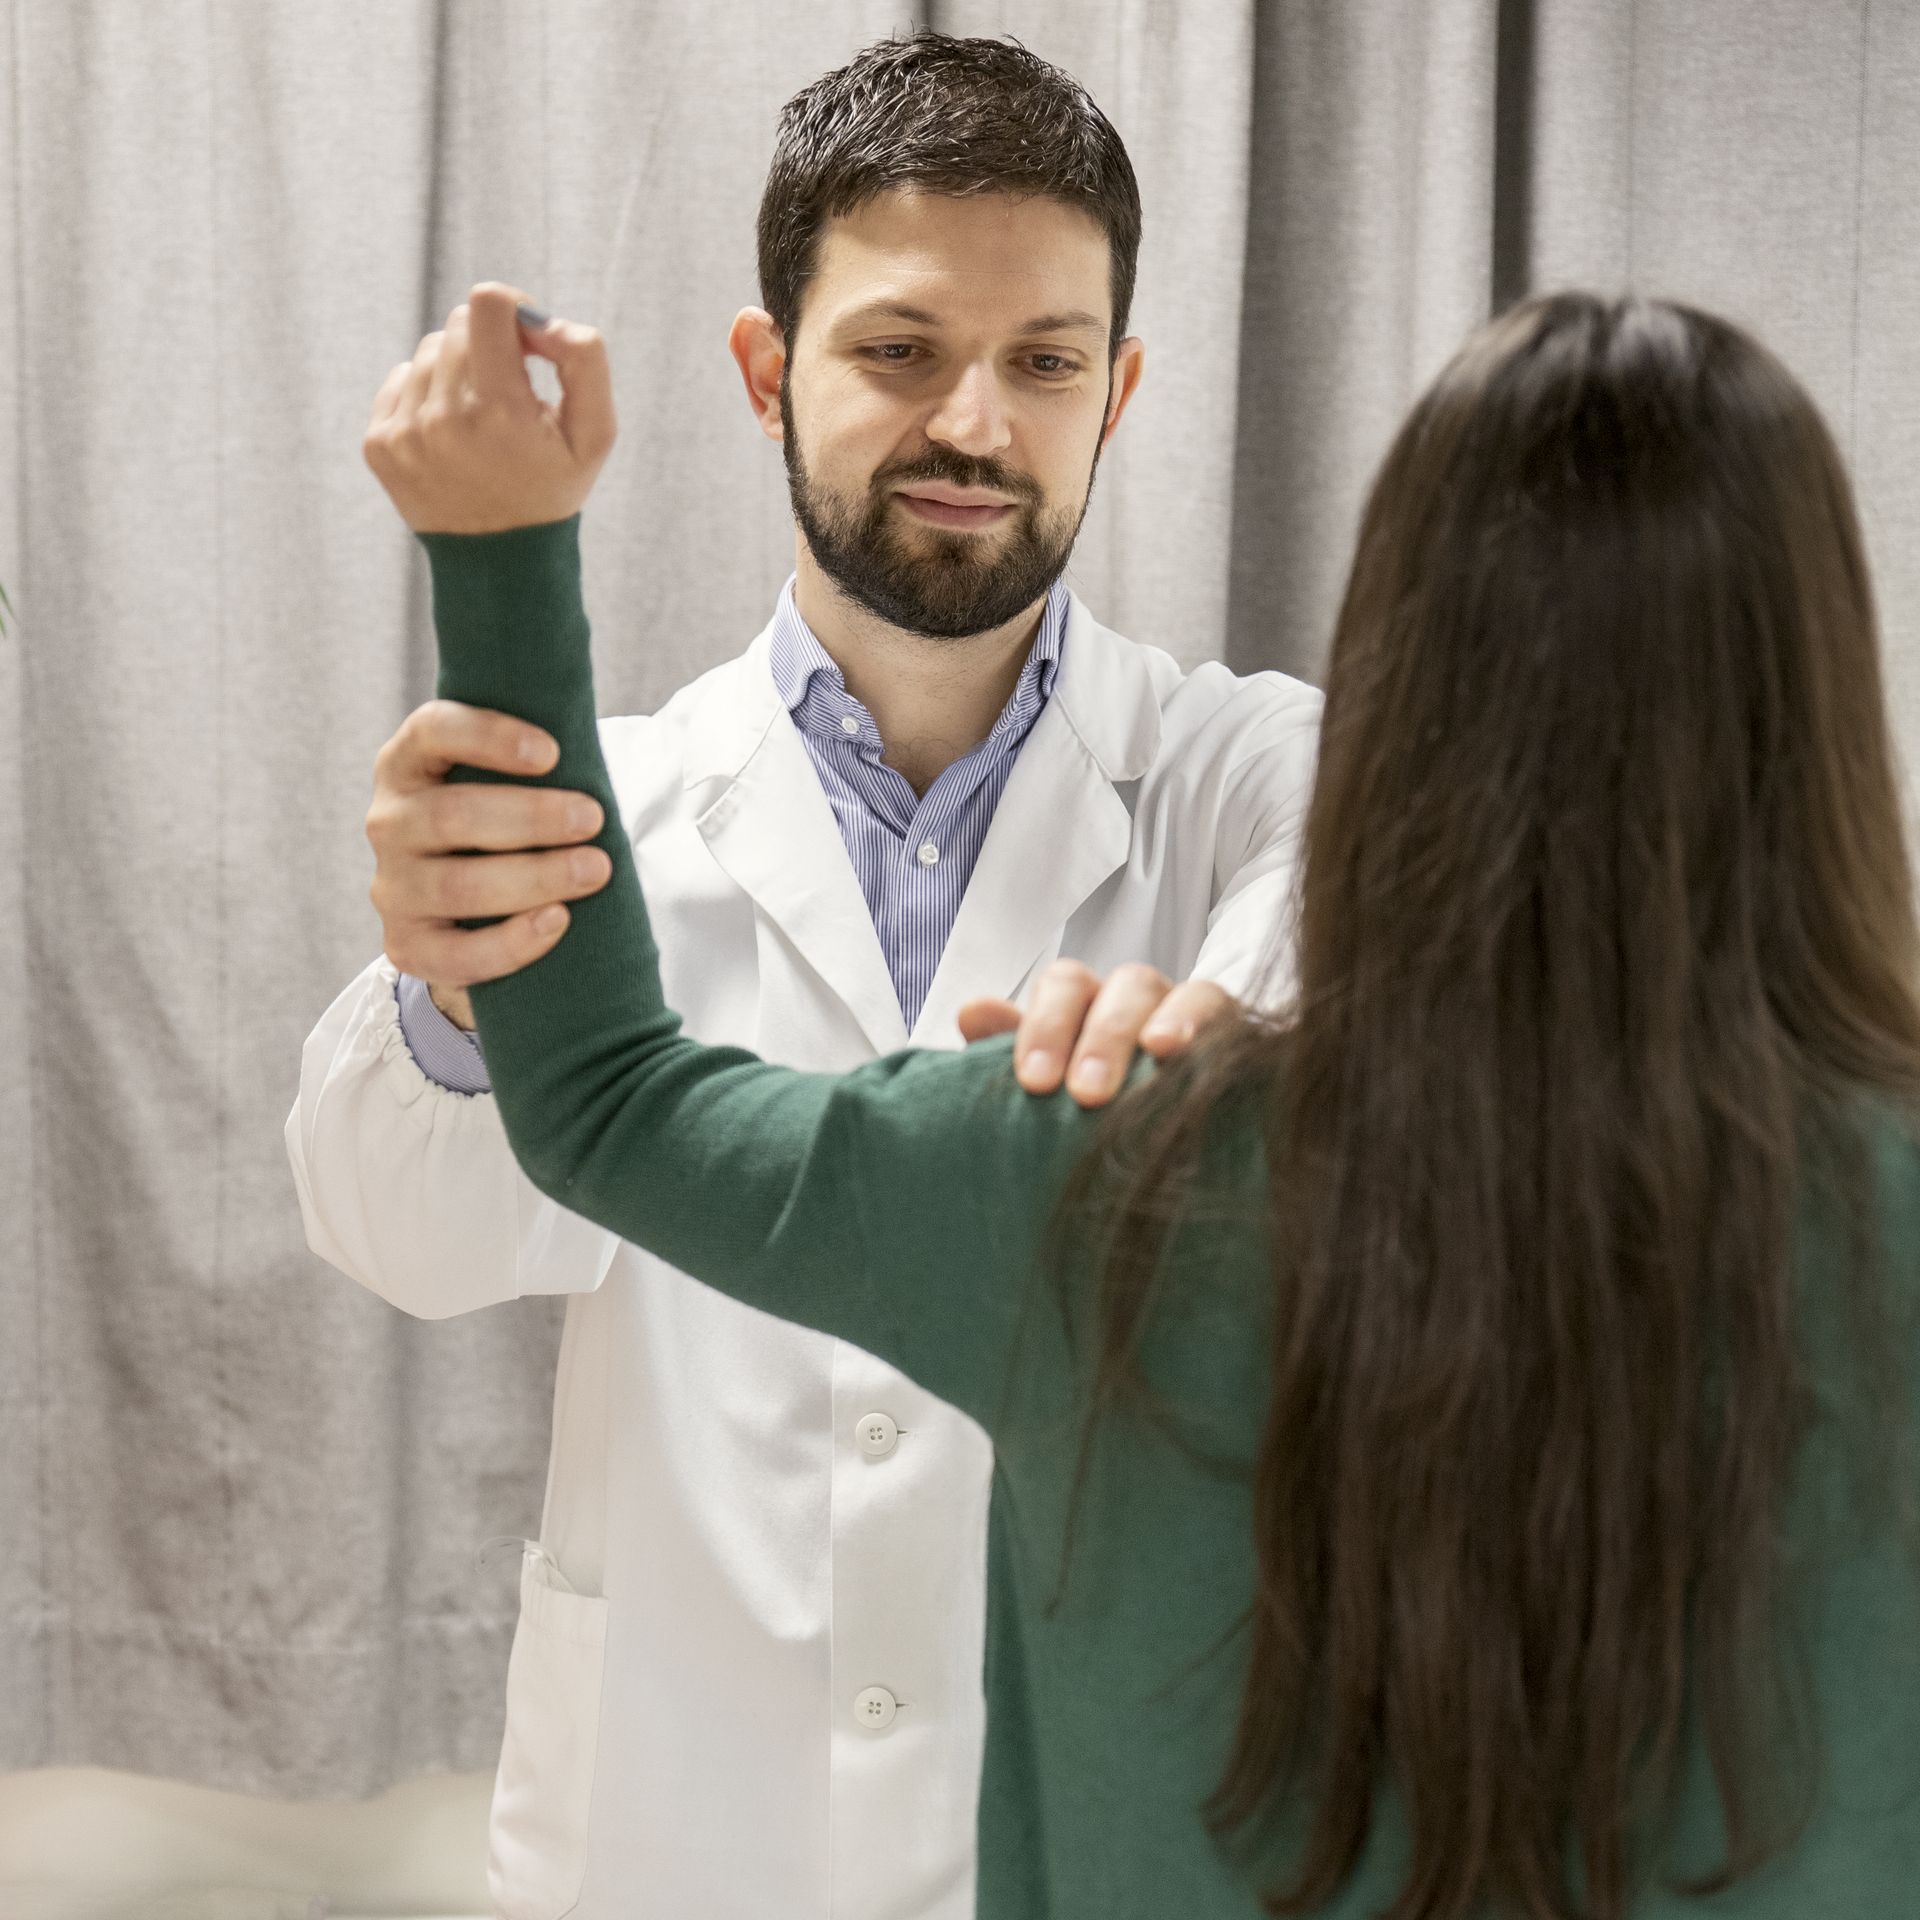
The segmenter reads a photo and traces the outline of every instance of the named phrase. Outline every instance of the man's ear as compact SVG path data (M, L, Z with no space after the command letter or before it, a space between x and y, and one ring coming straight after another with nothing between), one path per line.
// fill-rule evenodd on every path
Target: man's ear
M1121 418L1140 382L1144 365L1144 343L1138 336L1129 336L1121 341L1115 353L1111 369L1109 398L1101 438L1103 449L1117 429Z
M740 372L750 405L763 433L776 442L784 440L780 400L781 385L786 363L785 337L770 313L760 308L743 308L732 323L728 338L729 348Z

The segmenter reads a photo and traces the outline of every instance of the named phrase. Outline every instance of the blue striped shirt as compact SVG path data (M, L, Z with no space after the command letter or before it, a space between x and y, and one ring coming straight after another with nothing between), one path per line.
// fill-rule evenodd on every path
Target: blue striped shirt
M782 592L772 627L770 659L773 679L813 761L867 902L909 1031L917 1020L1017 753L1050 695L1062 652L1069 596L1057 583L1045 603L1039 630L1012 695L984 741L945 769L919 797L901 772L882 763L883 743L871 714L847 689L843 674L797 612L791 578Z
M943 771L920 797L898 770L882 764L882 741L871 714L846 688L844 676L798 612L791 577L780 594L770 636L771 676L816 769L868 907L909 1031L918 1018L1017 753L1049 698L1062 657L1070 596L1057 582L1045 602L1039 629L1012 696L985 739ZM427 1076L459 1092L485 1092L490 1086L476 1036L464 1033L434 1007L423 983L403 974L398 991L400 1023L410 1049Z

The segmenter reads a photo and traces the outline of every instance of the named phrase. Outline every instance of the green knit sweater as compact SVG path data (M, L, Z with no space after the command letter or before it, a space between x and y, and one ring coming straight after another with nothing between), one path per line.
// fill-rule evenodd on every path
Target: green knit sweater
M1040 1259L1042 1229L1097 1120L1063 1097L1030 1099L1013 1082L1006 1045L901 1054L838 1077L774 1068L745 1051L690 1042L661 998L655 943L597 736L575 519L493 536L428 535L444 696L520 714L553 732L562 752L546 783L590 792L605 806L613 883L581 902L557 947L524 971L473 990L474 1005L507 1135L530 1178L551 1197L731 1296L869 1349L981 1421L996 1446L989 1557L988 1735L979 1824L979 1912L993 1920L1184 1920L1260 1914L1259 1888L1287 1858L1292 1815L1283 1809L1260 1858L1237 1859L1211 1839L1198 1812L1220 1773L1247 1668L1242 1622L1255 1582L1246 1474L1204 1466L1143 1416L1123 1413L1103 1427L1063 1584L1063 1528L1082 1403L1076 1348ZM1696 1753L1674 1831L1635 1913L1771 1920L1913 1920L1920 1915L1920 1599L1913 1566L1892 1535L1846 1518L1849 1472L1838 1417L1808 1448L1788 1525L1807 1574L1804 1613L1828 1769L1812 1825L1790 1852L1728 1894L1704 1903L1666 1892L1665 1879L1717 1859L1718 1804ZM1207 1453L1250 1462L1265 1416L1268 1273L1257 1234L1214 1227L1205 1246L1190 1237L1143 1356L1147 1374ZM1405 1837L1390 1790L1383 1790L1368 1851L1328 1914L1378 1914L1396 1891ZM1920 1233L1920 1159L1890 1128L1881 1156L1897 1275L1910 1298ZM1258 1215L1258 1154L1247 1151L1243 1185ZM1851 1392L1837 1377L1820 1383L1838 1416Z

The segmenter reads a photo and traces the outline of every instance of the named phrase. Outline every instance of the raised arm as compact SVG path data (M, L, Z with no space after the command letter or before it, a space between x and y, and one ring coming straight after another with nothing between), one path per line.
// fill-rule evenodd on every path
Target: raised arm
M1032 1100L1016 1087L1002 1042L958 1054L903 1054L842 1077L777 1069L740 1050L694 1044L662 999L653 934L598 742L575 519L488 535L422 534L431 559L443 697L510 712L550 732L561 751L545 781L597 798L610 824L597 839L614 867L607 888L575 903L558 944L519 973L473 986L472 999L507 1137L529 1177L548 1196L746 1302L857 1341L989 1423L1052 1203L1095 1122L1066 1099Z
M903 1056L844 1077L804 1075L686 1040L661 995L656 946L597 738L587 623L579 589L578 512L616 435L605 344L593 329L533 315L516 289L485 282L382 384L362 446L366 459L431 556L443 697L531 721L559 742L559 759L536 783L588 794L603 810L598 843L613 867L606 889L576 903L559 942L521 971L473 986L471 998L506 1135L526 1173L548 1197L745 1301L856 1341L987 1420L997 1403L1007 1351L1055 1199L1096 1122L1066 1099L1031 1100L1016 1087L1001 1043L962 1055ZM563 397L556 407L536 396L523 363L530 351L558 364Z

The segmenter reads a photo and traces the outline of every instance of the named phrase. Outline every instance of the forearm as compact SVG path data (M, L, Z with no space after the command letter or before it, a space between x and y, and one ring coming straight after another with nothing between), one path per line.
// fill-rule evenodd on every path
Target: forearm
M573 523L498 536L424 536L433 561L443 696L512 713L544 727L561 747L547 782L594 795L608 822L599 839L614 867L607 887L574 903L571 924L551 950L523 969L470 990L503 1124L520 1163L541 1191L689 1273L757 1306L857 1341L973 1411L992 1403L1022 1281L1052 1201L1092 1119L1067 1102L1028 1101L1013 1084L1004 1048L891 1057L841 1077L776 1069L746 1051L693 1044L662 1000L657 952L633 857L600 755Z
M434 1006L453 1024L465 1032L473 1033L477 1026L469 993L464 989L423 982Z
M513 713L546 729L560 745L560 756L550 772L518 782L584 792L602 804L603 827L596 839L614 865L613 883L572 904L569 927L556 947L520 972L474 986L469 995L509 1139L537 1185L566 1184L579 1153L581 1071L614 1049L637 1059L674 1036L679 1023L662 1002L654 942L598 738L587 621L579 587L578 516L568 521L486 536L422 535L433 569L434 613L441 644L439 696ZM451 779L503 778L455 767Z
M750 1054L689 1043L663 997L649 915L600 746L591 673L589 631L581 599L576 521L485 536L422 536L433 562L441 696L514 714L547 730L560 746L557 764L537 782L590 794L604 809L599 841L614 869L606 887L573 903L570 924L554 947L527 967L469 990L508 1141L529 1177L547 1195L715 1284L748 1293L777 1253L795 1187L813 1166L834 1083L770 1067ZM800 1271L791 1268L796 1291L788 1309L801 1315L809 1302ZM827 1261L802 1261L831 1285Z

